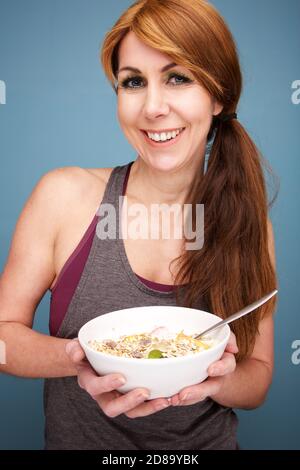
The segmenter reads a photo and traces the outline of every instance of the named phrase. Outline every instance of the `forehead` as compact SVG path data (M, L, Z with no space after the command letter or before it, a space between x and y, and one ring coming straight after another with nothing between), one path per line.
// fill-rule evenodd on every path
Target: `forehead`
M119 52L119 68L126 66L134 66L138 67L144 65L157 64L158 68L166 64L164 63L170 62L170 57L166 54L162 53L159 51L149 46L144 43L136 36L134 32L130 31L123 39L120 45Z

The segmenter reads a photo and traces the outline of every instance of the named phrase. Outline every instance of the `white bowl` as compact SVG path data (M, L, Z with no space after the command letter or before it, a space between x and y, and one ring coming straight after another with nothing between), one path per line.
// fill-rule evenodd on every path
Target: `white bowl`
M115 356L94 350L88 343L91 340L116 339L122 335L128 335L149 332L157 327L164 326L174 333L178 333L183 329L185 334L190 335L200 332L221 320L221 318L205 311L183 307L171 306L146 306L119 310L98 316L85 324L79 331L78 338L88 360L96 372L100 375L119 373L123 374L127 380L126 384L117 390L123 394L137 388L147 388L150 392L150 399L172 396L189 386L200 383L208 377L207 368L214 362L221 358L230 336L230 329L228 325L219 328L209 336L216 341L209 349L185 356L159 359L140 359Z

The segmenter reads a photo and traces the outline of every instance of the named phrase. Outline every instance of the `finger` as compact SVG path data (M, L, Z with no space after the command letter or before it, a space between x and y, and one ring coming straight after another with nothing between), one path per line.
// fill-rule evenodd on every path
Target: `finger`
M79 339L74 339L72 340L66 344L65 348L66 352L73 363L76 364L80 362L85 359L85 353L83 349L82 349L78 340Z
M172 406L176 406L178 405L180 401L179 395L178 393L174 395L169 399L171 400L171 404Z
M127 417L132 418L142 417L147 416L165 409L171 405L171 398L161 398L157 399L146 401L133 409L125 413Z
M227 344L225 350L226 351L234 353L237 353L239 350L237 345L236 338L235 334L231 331L228 343Z
M115 399L111 399L111 395L107 394L100 395L97 399L98 404L102 409L106 415L113 418L122 414L128 412L133 409L142 404L145 400L149 399L150 394L148 390L140 388L142 389L135 389Z
M223 376L227 374L231 373L235 370L236 366L236 362L235 358L233 354L225 351L221 359L210 365L208 369L208 375L211 376Z
M218 378L210 378L198 385L182 390L179 394L179 400L178 406L185 406L194 404L200 402L204 400L209 396L217 394L219 391L222 383L222 379Z
M98 396L104 393L110 392L120 387L126 383L126 379L119 374L110 374L103 376L99 376L91 367L88 363L86 364L82 364L77 366L78 372L78 380L79 386L87 391L91 397L98 401Z

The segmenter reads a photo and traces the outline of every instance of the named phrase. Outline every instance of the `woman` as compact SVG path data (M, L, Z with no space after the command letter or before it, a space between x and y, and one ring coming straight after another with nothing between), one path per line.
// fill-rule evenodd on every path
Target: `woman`
M99 377L88 364L76 338L80 327L91 318L114 310L144 305L183 305L215 312L224 317L277 288L272 227L268 217L268 204L260 154L235 114L243 85L235 43L224 21L214 8L202 0L143 0L135 3L123 14L105 38L101 57L104 70L117 95L118 118L123 132L138 154L136 161L114 168L60 168L44 175L33 191L18 221L8 259L1 278L0 301L1 337L7 345L7 363L0 371L25 377L45 377L46 449L237 449L237 418L232 408L253 409L263 403L272 379L273 359L273 325L274 299L232 325L233 332L223 357L208 368L209 377L205 382L185 389L173 397L148 400L148 390L136 389L122 396L117 390L124 378L118 373ZM96 229L101 207L108 202L116 207L117 223L126 216L117 203L121 195L126 195L128 207L137 202L148 208L154 203L205 205L204 244L200 250L186 250L181 239L122 239L118 230L116 239L100 238ZM47 289L51 290L50 337L32 330L34 311ZM208 165L205 158L211 148ZM169 139L169 143L152 142Z

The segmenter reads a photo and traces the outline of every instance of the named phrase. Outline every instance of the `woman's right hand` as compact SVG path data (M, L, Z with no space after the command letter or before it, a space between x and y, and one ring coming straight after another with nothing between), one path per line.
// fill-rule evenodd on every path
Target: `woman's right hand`
M99 376L90 365L85 355L84 351L81 347L78 339L74 339L66 344L66 352L76 368L78 376L78 383L80 387L87 391L92 398L97 402L99 406L106 415L113 418L124 413L127 417L132 418L147 416L166 408L171 405L171 400L166 398L160 398L152 400L148 400L149 396L149 390L141 388L135 389L127 393L123 394L115 390L126 383L125 377L120 374L110 374L103 376ZM119 379L123 379L123 382L118 382Z

